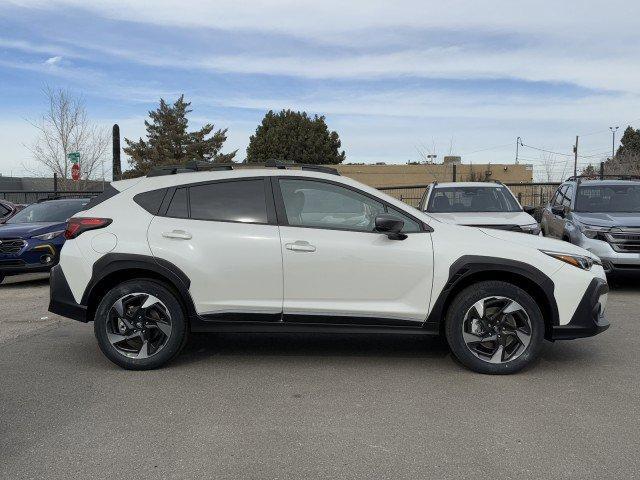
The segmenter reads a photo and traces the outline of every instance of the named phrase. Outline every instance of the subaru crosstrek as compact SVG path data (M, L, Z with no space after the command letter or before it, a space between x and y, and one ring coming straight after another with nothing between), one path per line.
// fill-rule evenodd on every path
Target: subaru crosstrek
M162 366L179 352L192 332L280 332L383 333L444 335L457 359L471 369L486 373L512 373L526 366L538 355L543 340L569 339L594 335L609 327L604 314L608 289L603 269L594 254L566 242L499 230L445 224L379 191L320 167L285 168L277 163L278 168L242 169L221 166L210 172L168 167L151 172L147 177L114 182L90 208L69 219L59 265L52 269L50 311L85 322L92 320L99 347L111 361L127 369L148 369Z
M89 199L65 199L44 201L30 205L17 213L0 227L0 282L7 276L25 273L49 271L58 261L60 250L64 242L64 234L67 220L88 205Z
M586 249L600 258L607 273L640 272L640 181L607 179L601 180L584 180L580 178L572 178L560 186L543 212L541 225L545 235L565 240Z

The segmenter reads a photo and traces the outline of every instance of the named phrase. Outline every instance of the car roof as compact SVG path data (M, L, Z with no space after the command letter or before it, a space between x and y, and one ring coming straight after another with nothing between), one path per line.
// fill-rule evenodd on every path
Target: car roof
M90 201L90 198L59 198L57 199L47 199L41 200L35 203L41 204L46 203L68 202L86 202Z
M640 185L640 182L636 180L583 180L578 183L583 186L603 186L612 185L610 186L619 185ZM576 183L574 180L567 183Z
M436 183L434 188L445 188L466 187L485 187L487 188L504 186L500 183L492 182L447 182L443 183Z

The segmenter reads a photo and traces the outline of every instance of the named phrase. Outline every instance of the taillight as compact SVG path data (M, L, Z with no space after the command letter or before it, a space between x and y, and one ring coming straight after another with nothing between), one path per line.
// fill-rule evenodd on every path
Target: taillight
M84 232L90 230L104 228L112 222L112 219L102 218L79 217L77 218L70 218L67 225L64 235L66 239L74 239Z

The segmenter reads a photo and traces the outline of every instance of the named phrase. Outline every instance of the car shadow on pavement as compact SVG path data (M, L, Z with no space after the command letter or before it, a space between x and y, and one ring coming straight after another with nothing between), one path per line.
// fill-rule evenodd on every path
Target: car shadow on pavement
M640 283L640 272L636 274L626 273L628 274L618 274L614 276L609 276L607 279L611 291L628 291L633 292L638 291Z
M446 343L438 337L417 335L325 334L208 334L193 335L180 356L175 359L177 363L197 362L217 355L228 356L311 356L329 357L333 356L346 357L392 357L441 358L449 355L449 349Z
M49 282L49 273L38 273L36 274L29 274L10 276L6 277L0 285L0 289L17 288L23 288L35 286L47 285Z

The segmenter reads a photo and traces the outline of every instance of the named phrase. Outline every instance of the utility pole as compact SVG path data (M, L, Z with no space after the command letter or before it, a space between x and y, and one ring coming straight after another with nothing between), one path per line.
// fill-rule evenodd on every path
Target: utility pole
M516 142L516 149L515 164L518 164L519 160L518 161L519 151L519 147L522 142L521 137L517 137Z
M609 127L612 133L612 154L611 158L613 161L613 159L615 155L615 138L616 132L619 128L619 126L614 126L616 127Z
M112 130L112 153L113 157L112 170L112 177L113 181L121 180L122 169L121 171L120 148L120 130L118 125L114 123Z
M578 154L578 146L579 136L576 136L575 144L573 149L574 151L574 177L578 176L577 175Z

